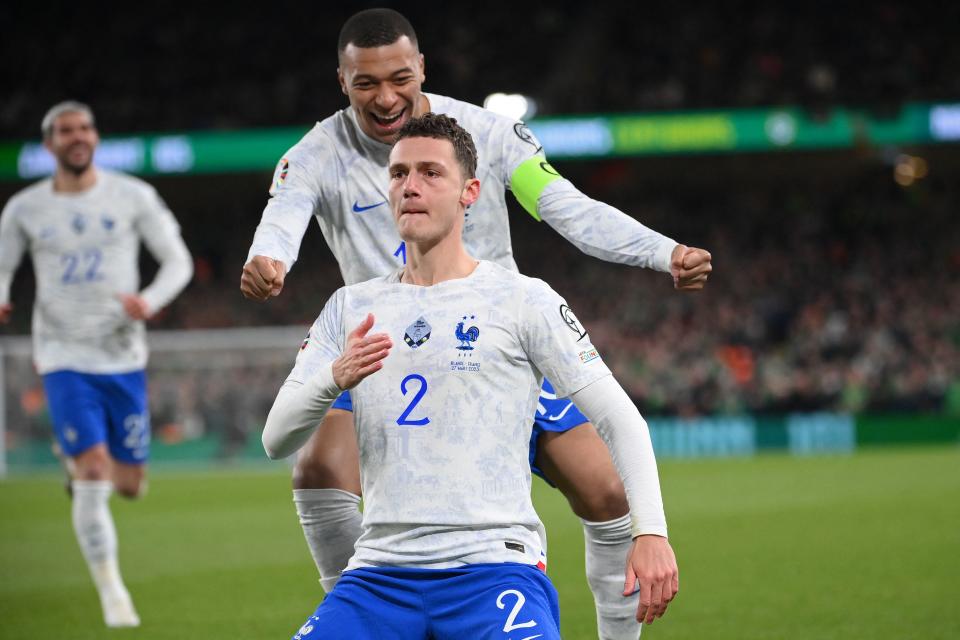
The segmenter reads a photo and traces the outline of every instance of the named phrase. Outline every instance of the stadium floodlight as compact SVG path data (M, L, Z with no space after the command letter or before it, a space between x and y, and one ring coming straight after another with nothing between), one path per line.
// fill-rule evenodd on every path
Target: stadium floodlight
M536 113L536 103L532 98L519 94L509 94L499 92L488 95L485 99L483 104L484 108L516 120L528 119L533 117Z

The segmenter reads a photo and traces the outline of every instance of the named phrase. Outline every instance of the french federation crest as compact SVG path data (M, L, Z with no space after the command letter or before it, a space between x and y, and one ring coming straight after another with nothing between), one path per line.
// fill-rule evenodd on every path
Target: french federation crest
M479 337L479 331L478 327L474 326L464 329L464 324L468 319L465 315L462 321L457 324L455 331L455 335L460 343L456 348L462 351L472 351L474 348L471 343L476 342ZM468 318L472 320L476 318L472 315Z
M422 316L405 329L404 341L411 348L415 349L424 344L430 337L432 328Z

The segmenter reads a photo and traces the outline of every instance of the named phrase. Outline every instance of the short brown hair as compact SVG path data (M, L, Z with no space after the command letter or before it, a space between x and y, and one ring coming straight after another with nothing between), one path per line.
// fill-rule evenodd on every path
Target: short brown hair
M476 177L477 157L477 152L472 136L451 117L445 115L428 112L419 117L410 118L401 128L398 133L394 144L405 138L423 137L443 140L447 140L452 144L456 158L462 170L464 178L471 179Z

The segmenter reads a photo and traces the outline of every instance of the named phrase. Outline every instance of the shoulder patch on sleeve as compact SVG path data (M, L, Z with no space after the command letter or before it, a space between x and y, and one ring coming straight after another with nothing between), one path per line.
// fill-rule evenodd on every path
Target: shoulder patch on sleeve
M285 156L279 162L275 170L269 192L272 197L283 185L285 182L289 172L289 162Z
M513 126L513 130L516 136L526 143L535 148L535 153L539 153L542 149L542 147L535 138L527 125L523 121L518 121Z

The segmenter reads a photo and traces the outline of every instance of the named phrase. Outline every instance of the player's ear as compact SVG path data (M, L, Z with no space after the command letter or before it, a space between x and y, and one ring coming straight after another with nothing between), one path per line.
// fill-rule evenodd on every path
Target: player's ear
M425 59L423 54L421 53L419 56L420 76L420 80L422 84L426 80L425 71Z
M476 178L471 178L466 181L463 188L460 200L461 204L465 207L469 206L475 203L479 197L480 191L480 181Z
M338 82L341 88L341 90L344 95L348 95L345 78L342 70L339 66L337 69L337 76Z

